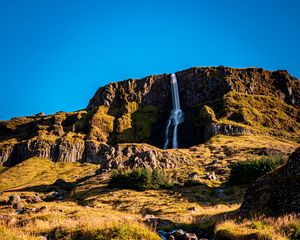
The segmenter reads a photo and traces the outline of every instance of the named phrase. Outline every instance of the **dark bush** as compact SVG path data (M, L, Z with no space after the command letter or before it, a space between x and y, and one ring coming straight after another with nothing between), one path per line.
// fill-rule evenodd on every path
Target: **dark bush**
M154 170L141 168L137 168L132 170L118 170L113 172L109 182L109 188L123 188L141 190L155 189L164 188L168 188L174 186L169 175L162 171L155 169Z
M257 179L261 177L265 174L272 171L273 170L286 162L286 157L285 159L282 155L277 157L271 158L267 157L263 157L258 159L249 159L247 160L234 163L230 166L231 170L231 171L229 179L229 184L234 185L250 184L254 183Z

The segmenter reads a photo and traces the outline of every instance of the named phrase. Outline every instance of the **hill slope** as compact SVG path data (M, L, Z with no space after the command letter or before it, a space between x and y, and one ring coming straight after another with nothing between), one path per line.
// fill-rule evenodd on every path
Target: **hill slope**
M60 112L47 116L40 114L33 116L13 119L9 121L0 121L0 163L9 166L14 165L32 156L48 158L54 161L104 163L111 147L119 143L148 143L161 148L164 140L164 131L167 119L172 107L169 74L150 76L139 80L131 79L115 83L111 83L98 89L96 93L90 101L86 109L70 113ZM272 135L299 142L300 124L300 81L290 75L285 71L269 71L258 68L237 69L225 67L195 67L176 73L178 79L181 104L185 115L185 121L179 125L179 144L181 148L188 147L202 143L217 134L233 135L254 134Z

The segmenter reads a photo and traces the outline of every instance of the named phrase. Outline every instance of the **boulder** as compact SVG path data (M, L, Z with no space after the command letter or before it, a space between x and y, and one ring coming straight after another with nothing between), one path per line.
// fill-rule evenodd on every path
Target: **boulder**
M215 172L212 172L207 174L207 179L212 180L216 180L217 178Z
M38 213L42 213L46 211L47 209L47 207L45 206L43 206L41 207L35 210L37 211L34 212Z
M32 204L41 202L42 200L39 196L35 194L36 195L26 196L24 197L27 203L32 203Z
M37 239L40 240L47 240L47 237L43 236L38 236Z
M12 205L13 209L20 210L24 207L20 204L22 203L15 203Z
M14 194L10 196L9 197L8 202L7 203L11 205L18 204L20 204L21 200L21 198L18 194Z
M31 198L31 203L38 203L42 201L42 200L39 196L35 195Z
M27 207L23 207L21 208L16 210L16 213L19 214L28 214L34 211L32 210L34 209L31 209Z
M185 231L181 229L177 229L179 230L174 230L170 232L166 232L162 230L159 230L158 232L159 236L163 239L174 240L198 240L198 238L196 234L192 233L188 233Z
M188 178L192 180L199 179L200 176L199 173L195 172L193 172L189 174L188 177Z
M185 234L183 239L186 240L198 240L198 236L197 238L196 234L192 233L187 233Z
M59 188L63 190L70 191L75 187L75 184L66 182L64 179L57 179L54 184L54 186Z
M47 202L61 200L63 200L65 196L64 195L63 193L55 191L48 193L44 198L43 200Z
M272 172L259 179L247 190L242 204L240 210L240 214L245 217L255 215L263 214L269 216L278 216L293 213L300 214L300 149L299 147L296 151L291 154L286 164L276 169Z

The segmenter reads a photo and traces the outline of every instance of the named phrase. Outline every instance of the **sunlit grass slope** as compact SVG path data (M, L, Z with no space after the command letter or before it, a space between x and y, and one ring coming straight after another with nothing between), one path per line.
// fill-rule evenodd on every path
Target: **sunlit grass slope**
M67 181L74 181L79 178L89 175L94 174L95 171L99 166L93 164L67 163L54 163L47 159L43 158L36 158L34 157L23 162L13 167L6 169L0 169L0 191L17 188L45 184L51 184L60 177Z

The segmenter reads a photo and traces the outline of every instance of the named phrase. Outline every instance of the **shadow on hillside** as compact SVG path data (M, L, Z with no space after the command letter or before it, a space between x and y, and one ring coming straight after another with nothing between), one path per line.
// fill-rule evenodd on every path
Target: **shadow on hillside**
M64 200L73 201L83 205L87 205L89 199L106 194L114 195L116 192L119 196L118 192L121 188L109 188L107 185L107 180L103 180L102 175L93 175L84 177L74 182L58 182L58 180L54 183L27 187L14 190L12 192L26 192L49 193L54 191L62 193L65 197L63 198ZM209 187L203 184L194 186L180 186L167 189L161 189L155 191L161 191L166 195L166 198L175 198L175 202L187 201L190 203L196 203L204 207L212 207L218 205L227 205L240 204L242 201L244 193L246 189L245 187L229 187L225 186L215 187ZM126 201L126 196L122 196L118 201ZM11 190L7 190L6 192L11 192Z
M67 195L69 196L78 185L85 181L89 179L94 176L86 176L84 177L79 179L73 182L69 182L65 181L62 179L58 179L52 184L44 184L33 186L15 189L11 190L6 190L2 192L31 192L44 193L48 193L54 191L62 192L64 193L68 193Z
M209 187L205 185L187 186L178 187L171 189L172 193L179 196L179 198L185 199L191 203L197 203L201 205L201 206L205 206L226 205L240 204L242 202L243 198L246 188L244 187L239 187L237 190L237 187L229 187L224 184L219 187Z

